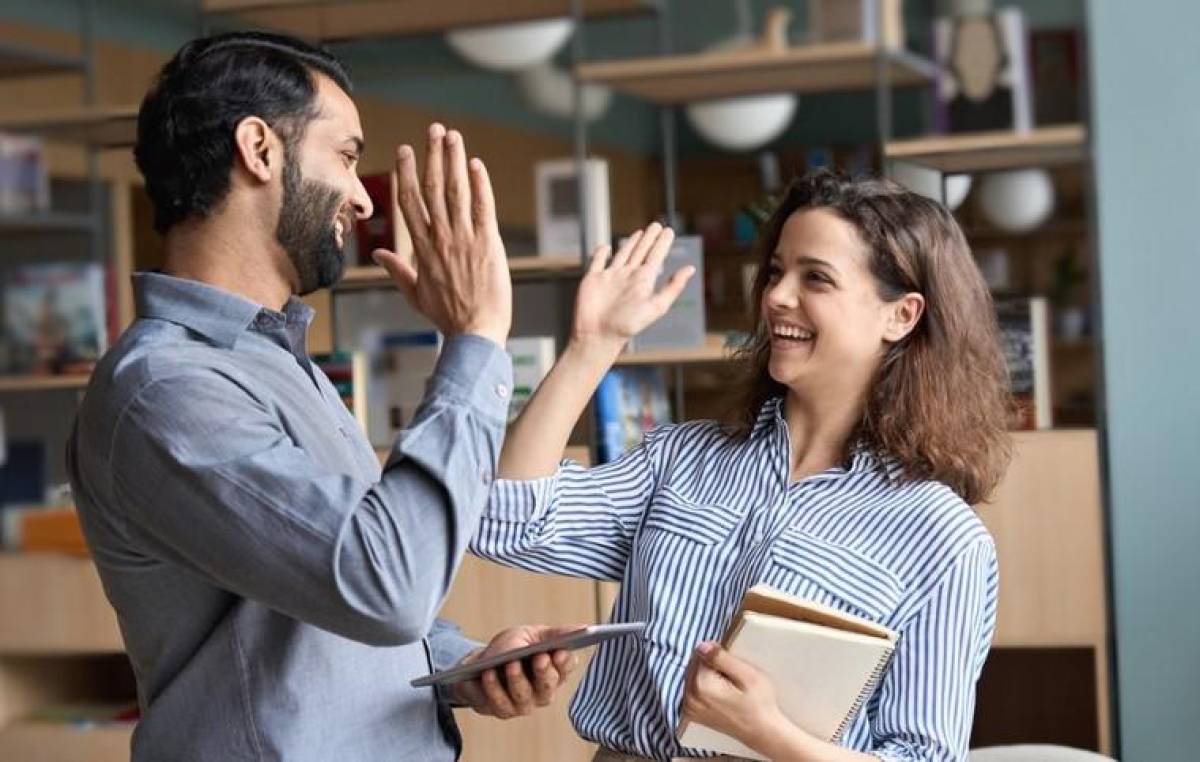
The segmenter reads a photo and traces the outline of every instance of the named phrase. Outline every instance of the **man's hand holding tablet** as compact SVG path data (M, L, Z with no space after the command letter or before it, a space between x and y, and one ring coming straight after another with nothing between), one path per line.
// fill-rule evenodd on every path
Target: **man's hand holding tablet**
M446 687L452 699L480 713L505 719L530 713L534 707L544 706L552 701L557 689L576 666L578 661L571 651L624 635L636 635L645 628L645 622L604 625L555 627L530 625L511 628L496 635L486 647L467 656L455 667L412 681L413 687L436 685Z

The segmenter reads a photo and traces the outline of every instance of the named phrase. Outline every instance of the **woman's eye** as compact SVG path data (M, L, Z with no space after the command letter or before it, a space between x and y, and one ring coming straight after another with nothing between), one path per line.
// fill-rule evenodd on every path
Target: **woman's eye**
M811 271L806 275L806 279L811 282L819 284L826 284L830 283L829 279L822 273L815 271Z
M781 268L776 265L769 265L766 269L768 279L773 281L778 279L781 276L782 272Z

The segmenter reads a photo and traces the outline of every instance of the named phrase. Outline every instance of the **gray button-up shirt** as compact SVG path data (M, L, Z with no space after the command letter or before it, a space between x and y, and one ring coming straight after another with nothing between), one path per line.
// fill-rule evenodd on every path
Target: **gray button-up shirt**
M484 338L465 336L448 339L414 424L397 440L382 472L376 455L328 380L306 355L305 334L313 313L294 299L279 313L213 287L156 273L135 277L139 318L98 365L79 411L67 458L79 513L108 597L115 608L137 680L143 716L133 737L134 760L442 761L455 759L458 741L448 709L430 689L411 689L409 680L457 661L474 645L449 624L434 620L486 501L504 430L512 367L505 350Z

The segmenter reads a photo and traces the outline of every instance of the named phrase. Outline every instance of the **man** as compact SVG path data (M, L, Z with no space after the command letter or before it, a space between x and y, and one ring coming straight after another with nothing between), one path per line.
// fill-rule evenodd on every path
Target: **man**
M511 366L503 347L511 322L511 287L487 174L477 161L468 172L462 137L432 126L424 186L419 186L412 149L398 151L400 194L416 246L416 262L381 252L411 302L446 335L442 355L414 424L398 439L382 472L373 450L305 349L305 331L313 313L293 297L333 284L343 272L343 241L373 209L355 170L364 142L347 75L331 55L288 37L238 33L190 42L167 64L140 108L136 154L166 247L164 272L136 276L138 319L96 369L67 450L72 485L89 544L117 616L137 678L142 717L132 741L135 760L453 760L459 742L448 707L454 702L507 718L548 702L574 662L566 652L536 658L528 678L518 662L444 695L408 686L413 678L479 655L478 645L435 617L479 518L499 453L511 385ZM557 632L545 627L521 627L498 634L483 654L538 641Z

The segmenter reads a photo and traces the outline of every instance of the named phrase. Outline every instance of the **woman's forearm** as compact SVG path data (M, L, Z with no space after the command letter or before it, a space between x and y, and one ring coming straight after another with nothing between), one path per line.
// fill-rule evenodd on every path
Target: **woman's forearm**
M604 374L609 369L621 350L622 344L609 340L582 341L572 340L558 361L538 387L533 396L507 434L499 459L498 476L504 479L532 479L551 475L556 471L571 432Z
M746 739L750 745L773 762L880 762L878 757L821 740L802 730L780 713L776 713L762 730L759 737L755 739Z

